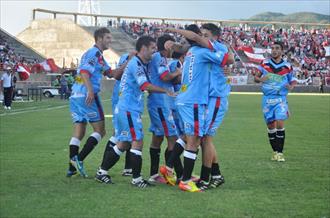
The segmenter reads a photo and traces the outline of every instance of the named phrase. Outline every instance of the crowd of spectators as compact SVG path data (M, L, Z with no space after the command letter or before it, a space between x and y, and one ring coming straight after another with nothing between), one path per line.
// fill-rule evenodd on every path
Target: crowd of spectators
M293 28L295 27L273 29L269 26L259 27L255 27L241 24L236 26L221 26L221 40L228 42L232 48L236 50L240 47L245 46L268 49L273 41L283 41L285 53L284 59L292 63L295 68L295 72L298 79L303 80L315 77L330 77L330 57L326 58L326 47L330 45L330 30L326 29L313 29ZM166 27L181 28L186 28L183 24L166 23L152 22L148 23L144 22L134 22L122 21L120 26L124 31L135 39L142 35L149 35L156 38L161 35ZM231 69L234 75L246 75L247 73L251 73L252 70L246 68L241 64L239 63ZM178 41L181 36L173 35ZM265 52L264 57L270 56ZM241 60L238 56L236 60Z
M33 61L29 61L23 56L18 52L16 52L14 48L12 48L9 44L4 38L0 37L0 71L3 70L4 66L9 65L14 67L15 66L19 63L20 63L31 68L34 64L38 63L38 60L34 59Z

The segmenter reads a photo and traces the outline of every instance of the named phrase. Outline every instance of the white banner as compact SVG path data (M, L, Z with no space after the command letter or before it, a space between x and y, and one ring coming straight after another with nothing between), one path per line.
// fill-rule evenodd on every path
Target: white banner
M248 76L228 76L229 81L230 79L230 84L233 85L245 85L247 84Z

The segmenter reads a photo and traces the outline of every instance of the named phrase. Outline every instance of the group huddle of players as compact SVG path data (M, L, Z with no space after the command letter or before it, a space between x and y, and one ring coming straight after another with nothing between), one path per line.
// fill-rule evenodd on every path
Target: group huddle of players
M181 35L184 39L179 43L169 34L165 33L157 39L147 36L141 36L136 43L136 50L121 56L117 69L111 69L101 53L110 47L111 39L111 32L105 28L97 29L94 34L95 45L84 54L80 63L70 99L70 109L74 126L74 131L70 143L70 161L67 176L70 177L78 173L87 178L83 163L87 156L101 140L105 133L104 114L99 96L101 80L103 75L115 78L116 82L114 88L112 98L113 123L114 133L107 143L101 164L96 173L95 179L101 183L112 184L113 182L108 172L118 161L122 153L126 151L126 159L123 175L132 176L132 185L141 188L152 186L157 183L164 183L173 186L177 185L181 190L191 192L198 192L217 187L224 183L224 178L221 173L215 145L212 140L228 109L228 97L230 93L230 85L226 76L226 65L234 64L234 55L226 45L219 37L221 31L215 24L207 23L199 27L194 24L187 26L186 30L169 28L164 31ZM255 77L255 82L261 82L264 95L262 104L264 116L268 129L269 140L273 150L272 160L284 162L283 149L285 135L284 122L288 117L288 109L286 98L287 92L295 86L291 65L282 59L283 46L276 41L272 46L272 58L263 62L259 67L259 72ZM142 116L144 109L144 96L147 92L147 108L150 119L150 126L149 130L152 134L149 151L150 155L150 177L146 180L141 176L142 162L143 135ZM192 175L199 148L202 156L202 165L199 178ZM80 151L80 143L85 134L87 122L93 127L93 131ZM165 136L167 143L167 147L164 153L165 157L165 165L160 166L161 145ZM183 153L183 164L181 159Z

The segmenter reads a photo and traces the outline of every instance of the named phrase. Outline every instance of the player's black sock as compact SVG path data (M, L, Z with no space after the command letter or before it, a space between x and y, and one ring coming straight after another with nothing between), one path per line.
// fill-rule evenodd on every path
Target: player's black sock
M200 179L206 182L209 182L209 177L211 172L211 168L207 167L203 165L202 166L201 168Z
M81 151L78 156L78 160L83 161L87 156L95 147L101 139L101 135L99 133L95 132L94 131L88 139L87 139L86 143Z
M161 149L159 148L154 148L150 147L149 151L150 155L151 166L150 167L150 176L154 175L158 173L159 166L159 162Z
M218 163L212 163L211 172L211 176L216 176L221 175L221 173L220 168Z
M112 147L116 145L116 141L115 137L112 136L108 141L106 146L111 146Z
M131 165L131 161L130 163L131 156L130 158L131 154L129 151L129 150L131 147L131 145L127 151L126 150L125 159L125 164L124 169L131 169L132 168Z
M285 139L285 130L284 128L282 129L277 129L276 136L278 144L278 152L281 153L283 152Z
M176 161L181 161L180 158L181 155L184 150L184 146L181 145L178 141L177 139L177 142L175 144L171 154L170 157L166 163L167 166L173 168L175 164Z
M120 156L122 153L116 145L114 147L108 146L107 145L104 153L102 162L101 167L102 170L106 170L107 171L111 168L117 163L120 158Z
M75 145L71 145L69 146L70 152L69 154L70 160L73 156L78 155L79 149L79 147ZM76 169L70 162L69 164L69 170L71 171L75 171Z
M136 149L130 149L131 155L132 172L132 178L135 179L141 176L142 160L142 152Z
M69 150L69 155L70 161L76 154L77 156L79 152L80 140L74 137L72 137L70 141ZM76 171L76 169L70 162L69 164L69 170L72 171Z
M276 129L268 129L268 135L269 141L274 152L276 152L274 151L278 152L278 147L276 135Z
M177 178L181 178L183 174L183 167L180 157L178 157L174 162L174 168Z
M170 157L172 153L172 149L171 151L169 150L167 149L169 148L166 148L164 156L165 156L165 160L166 166L168 164Z
M191 179L192 172L194 167L194 165L196 158L196 152L194 151L189 150L185 150L184 153L184 167L182 181L187 181Z

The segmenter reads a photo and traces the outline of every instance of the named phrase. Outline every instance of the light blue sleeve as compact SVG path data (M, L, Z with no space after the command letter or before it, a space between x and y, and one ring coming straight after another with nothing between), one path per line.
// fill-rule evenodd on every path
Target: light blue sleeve
M81 62L79 68L80 72L82 70L88 71L89 73L93 73L95 69L96 63L97 65L98 60L95 54L96 53L90 52L86 52L83 56L81 60Z
M212 62L216 64L221 65L223 60L224 60L224 57L226 53L221 51L219 51L213 52L208 50L204 50L202 54L202 59L206 62Z
M135 69L133 69L131 68L130 70L133 74L135 80L140 87L145 83L148 82L148 81L145 74L144 70L142 66L136 66Z

